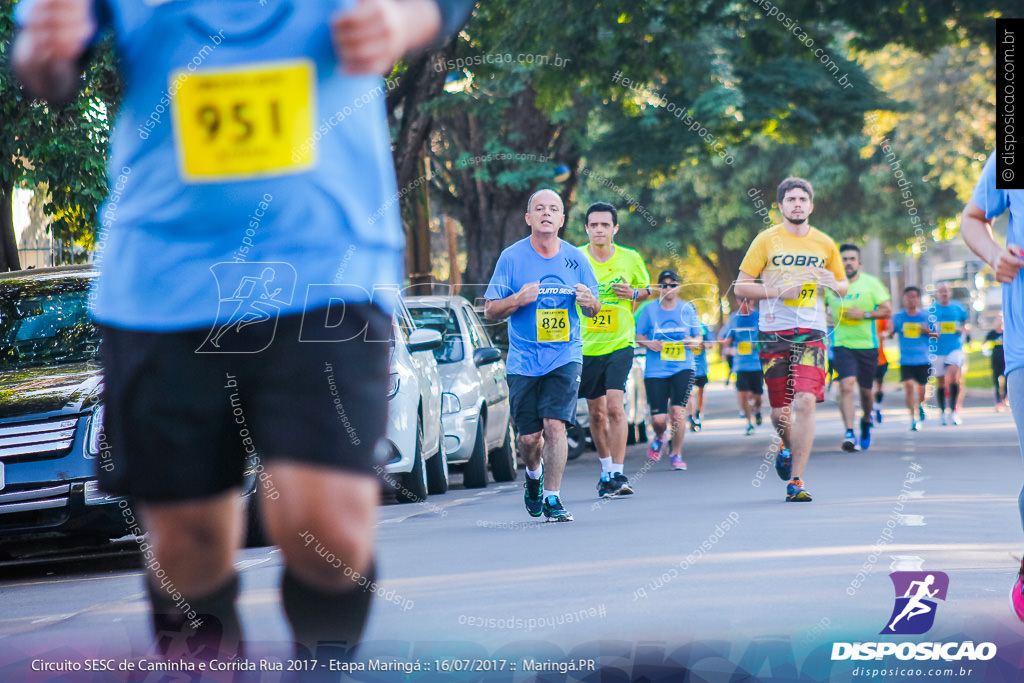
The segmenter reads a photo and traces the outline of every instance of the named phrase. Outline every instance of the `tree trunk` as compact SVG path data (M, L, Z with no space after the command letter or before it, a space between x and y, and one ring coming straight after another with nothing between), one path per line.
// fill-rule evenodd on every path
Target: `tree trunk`
M458 261L458 247L456 225L456 221L449 215L443 216L443 226L446 239L446 247L449 264L449 281L451 295L458 295L461 291L462 284L461 273Z
M0 272L5 272L17 270L21 270L20 260L14 233L13 216L13 182L2 182L0 186Z

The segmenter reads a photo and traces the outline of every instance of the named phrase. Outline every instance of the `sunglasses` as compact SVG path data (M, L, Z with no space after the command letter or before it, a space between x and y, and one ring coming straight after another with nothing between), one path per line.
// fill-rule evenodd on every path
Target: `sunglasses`
M671 283L659 283L659 287L662 289L670 289L675 288L679 286L679 283L675 283L673 282Z

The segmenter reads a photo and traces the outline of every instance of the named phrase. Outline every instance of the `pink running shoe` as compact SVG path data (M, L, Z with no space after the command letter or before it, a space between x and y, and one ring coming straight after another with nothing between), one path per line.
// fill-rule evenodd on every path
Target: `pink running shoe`
M652 462L656 462L660 461L661 457L662 441L658 439L654 439L649 447L648 456L648 460Z
M671 454L670 459L673 470L678 470L683 471L687 469L687 465L683 460L680 454Z
M1024 622L1024 560L1022 560L1021 566L1010 596L1010 603L1018 619Z

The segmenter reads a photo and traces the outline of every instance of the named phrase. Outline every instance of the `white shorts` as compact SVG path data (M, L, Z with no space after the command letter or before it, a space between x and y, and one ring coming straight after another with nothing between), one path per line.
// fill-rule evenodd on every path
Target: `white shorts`
M936 377L944 377L945 371L945 366L953 365L965 370L967 363L966 357L962 349L956 349L948 354L935 356L932 362L932 375Z

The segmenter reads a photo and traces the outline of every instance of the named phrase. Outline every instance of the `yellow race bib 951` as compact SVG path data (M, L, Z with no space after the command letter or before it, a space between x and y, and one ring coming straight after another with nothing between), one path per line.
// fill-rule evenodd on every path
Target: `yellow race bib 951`
M182 179L189 183L214 182L299 173L312 167L315 160L313 140L314 114L316 110L315 67L311 61L302 59L242 66L225 70L181 71L171 74L171 82L182 84L173 99L175 145Z
M787 306L799 307L802 308L815 307L816 303L817 283L813 282L808 282L803 284L799 296L793 299L785 299L783 303Z
M614 332L618 331L618 317L619 309L616 307L610 307L606 310L603 308L596 316L587 319L587 331L610 332Z
M537 342L569 342L569 328L568 309L538 309L536 314L537 328Z
M662 361L683 361L686 357L686 348L683 342L663 342L660 357Z
M956 334L957 330L957 323L954 321L947 321L945 322L941 322L940 327L940 334Z
M911 323L903 323L902 328L902 333L905 339L916 339L920 337L921 331L921 327L919 323Z

